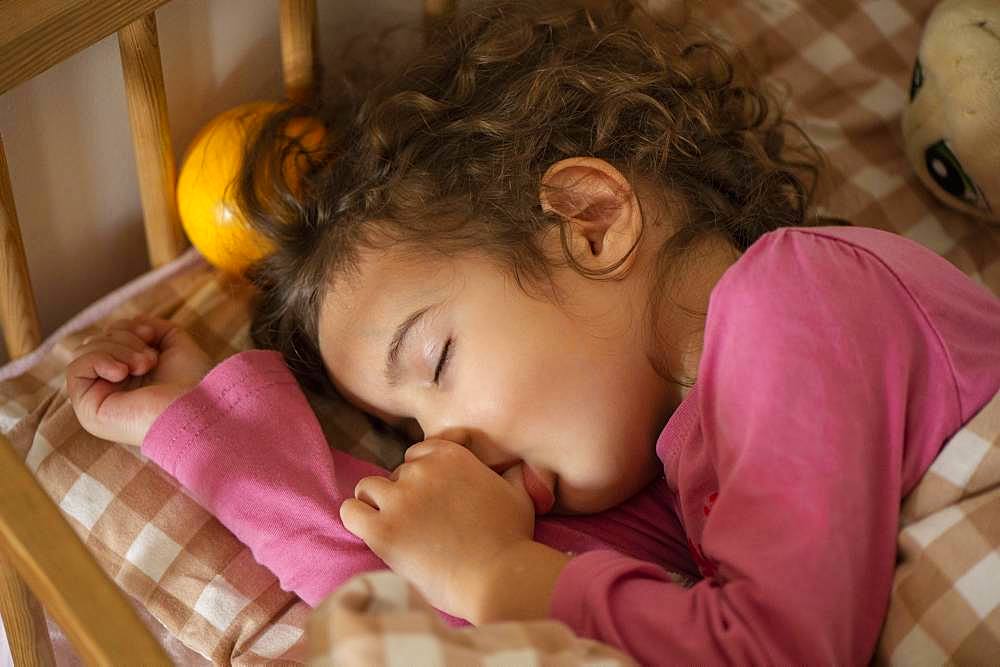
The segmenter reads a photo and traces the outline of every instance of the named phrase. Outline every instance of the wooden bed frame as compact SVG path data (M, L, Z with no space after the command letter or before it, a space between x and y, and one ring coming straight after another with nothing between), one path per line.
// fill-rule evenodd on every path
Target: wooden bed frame
M54 656L41 603L52 615L87 664L170 665L170 661L123 594L98 565L5 437L0 438L0 607L15 665L55 665ZM0 4L0 95L108 36L117 32L138 176L148 252L152 267L160 266L179 256L187 244L177 213L175 198L176 170L170 138L155 11L170 0L3 0ZM29 353L41 344L40 326L15 208L3 142L0 135L0 324L11 360ZM279 19L284 86L288 99L305 100L315 91L316 0L280 0ZM423 0L425 26L433 25L454 8L455 0Z

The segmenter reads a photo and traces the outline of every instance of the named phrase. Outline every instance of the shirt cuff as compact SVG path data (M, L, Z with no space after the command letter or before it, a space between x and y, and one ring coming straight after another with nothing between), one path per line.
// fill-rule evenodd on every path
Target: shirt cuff
M176 476L176 465L188 448L198 441L198 436L225 416L234 404L245 398L246 393L260 391L264 386L279 383L297 384L280 353L272 350L248 350L228 357L212 369L195 388L174 401L152 424L141 445L141 452L170 474Z

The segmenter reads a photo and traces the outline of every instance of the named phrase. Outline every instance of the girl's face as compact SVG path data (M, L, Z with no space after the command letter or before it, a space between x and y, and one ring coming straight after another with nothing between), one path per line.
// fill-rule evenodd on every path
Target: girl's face
M391 249L363 253L357 276L336 280L322 307L319 331L321 353L335 385L347 401L417 440L435 437L459 442L497 472L521 463L534 474L554 497L553 512L594 513L623 502L663 472L655 454L655 440L682 396L680 389L655 373L646 355L644 308L648 287L636 280L602 281L585 278L571 269L554 269L555 281L569 301L561 305L528 295L497 265L477 256L446 258L429 254L422 258Z

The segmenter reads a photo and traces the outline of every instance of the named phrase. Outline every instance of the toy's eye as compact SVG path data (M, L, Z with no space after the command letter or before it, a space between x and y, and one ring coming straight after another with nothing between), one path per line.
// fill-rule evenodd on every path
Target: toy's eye
M918 57L915 62L914 68L911 80L910 93L910 101L912 102L922 85L923 85L924 77L922 66Z
M981 190L964 170L960 162L948 146L946 140L941 140L926 149L925 154L926 167L930 176L945 192L967 204L988 212L992 212L989 204Z

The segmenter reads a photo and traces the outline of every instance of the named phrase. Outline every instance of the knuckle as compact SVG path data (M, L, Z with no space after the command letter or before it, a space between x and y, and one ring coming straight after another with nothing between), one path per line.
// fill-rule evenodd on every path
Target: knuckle
M355 497L364 492L373 490L381 478L376 476L369 476L363 478L357 482L354 492Z
M89 364L92 365L98 362L112 359L112 356L106 350L99 349L95 350L91 350L80 358L81 363Z
M351 525L355 523L359 515L360 508L358 506L359 501L354 498L350 498L343 501L339 509L340 516L345 525Z

